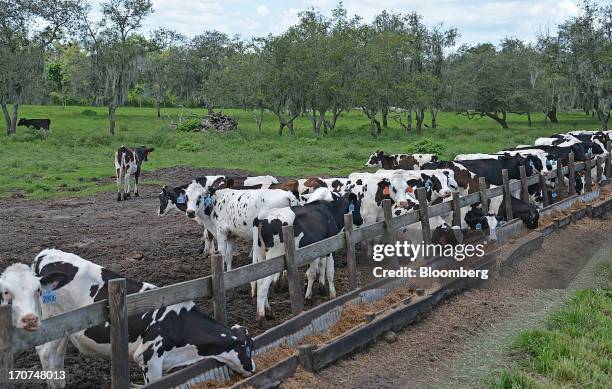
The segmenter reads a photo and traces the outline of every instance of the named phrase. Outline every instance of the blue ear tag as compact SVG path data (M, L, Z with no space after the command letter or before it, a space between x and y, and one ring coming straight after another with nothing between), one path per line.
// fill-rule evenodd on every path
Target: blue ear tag
M427 179L424 184L426 189L429 189L431 186L431 181L428 179Z
M590 158L591 157L593 156L593 150L592 146L590 147L589 148L587 152Z
M531 168L535 168L534 162L531 160L529 160L529 165Z
M211 205L213 201L212 202L212 197L209 192L205 198L204 199L204 203L205 207L207 207Z
M475 227L476 227L476 230L480 230L482 229L482 225L481 223L477 223Z
M552 192L551 195L552 198L556 198L557 197L557 193L556 192Z
M347 212L352 214L353 213L355 209L355 206L352 202L349 206L348 210L349 211Z
M57 296L54 290L49 287L44 289L42 295L42 303L45 304L56 304L57 302Z
M177 200L177 204L185 204L186 202L186 198L184 194L182 193L178 196Z

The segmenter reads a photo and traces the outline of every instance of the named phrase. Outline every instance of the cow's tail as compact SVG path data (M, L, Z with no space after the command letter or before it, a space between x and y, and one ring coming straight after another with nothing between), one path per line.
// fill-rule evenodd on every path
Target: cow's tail
M255 218L253 222L252 237L253 237L252 252L252 263L255 264L264 259L266 259L262 257L265 256L265 249L263 247L262 224L258 218ZM251 297L254 298L256 297L257 287L256 281L251 281Z

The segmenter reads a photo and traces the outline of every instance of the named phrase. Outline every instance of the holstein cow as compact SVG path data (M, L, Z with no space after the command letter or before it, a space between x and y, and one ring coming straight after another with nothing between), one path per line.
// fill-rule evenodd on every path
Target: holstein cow
M11 304L13 326L28 331L37 331L42 315L40 300L42 292L40 281L32 272L29 266L19 263L8 266L0 276L0 305L4 305Z
M288 238L283 236L282 227L286 225L293 225L295 244L297 248L306 246L336 235L341 232L344 227L344 214L349 213L353 214L353 221L356 226L362 225L364 221L360 213L361 202L356 194L350 193L343 196L334 194L334 201L315 201L302 206L296 206L266 210L259 213L253 224L254 235L257 234L256 255L258 262L284 254L284 240ZM328 280L331 298L335 298L334 275L334 262L331 254L326 257L317 258L311 265L306 273L308 281L305 298L310 299L312 295L312 289L317 270L321 276L326 275ZM267 297L269 288L275 276L271 276L257 280L257 319L265 318L266 309L271 310ZM324 261L324 270L319 267L319 261ZM320 282L325 283L323 278Z
M248 376L256 370L252 355L253 342L245 327L235 326L228 328L199 310L192 300L128 317L129 353L131 360L138 364L144 376L145 383L151 383L169 371L187 366L206 358L217 360L243 376ZM108 281L122 276L73 254L49 248L38 254L32 265L32 269L42 285L42 311L45 318L79 308L108 298ZM45 344L37 348L43 369L63 369L67 342L71 341L82 354L111 357L110 331L109 322ZM157 288L153 285L128 279L126 293L130 294ZM55 380L54 387L64 387Z
M237 177L215 176L206 176L195 179L203 188L212 187L216 189L222 189L236 185L236 183L247 184L260 187L263 186L272 187L279 185L277 179L271 176ZM158 210L158 216L163 216L173 209L177 209L181 212L186 212L186 196L185 192L189 184L173 188L172 187L164 186L158 196L160 201L160 206ZM203 246L199 253L207 253L212 254L214 251L214 237L211 232L204 229L203 238L204 242ZM204 228L204 222L196 215L195 221Z
M348 178L330 178L310 177L305 179L298 179L298 191L300 195L311 193L318 188L323 187L328 187L333 193L343 194L345 191Z
M134 189L134 194L137 198L139 195L138 188L139 178L141 171L142 162L148 160L148 155L154 151L154 148L147 148L145 145L137 148L129 148L123 145L115 152L115 163L117 186L118 193L117 196L117 201L122 201L121 186L121 180L124 179L124 187L123 200L127 200L130 196L130 180L132 175L134 175L135 184Z
M227 271L231 269L235 239L239 238L249 241L254 239L252 229L253 221L261 211L271 208L276 208L297 205L297 200L292 193L276 189L237 190L231 189L225 189L217 190L212 187L205 188L194 180L185 191L186 201L186 214L189 219L199 219L207 230L216 238L219 252L223 256Z
M50 131L50 126L51 122L50 119L30 119L22 118L18 121L17 125L20 126L24 126L29 128L33 128L37 130L41 130L42 129L46 131Z
M459 162L460 164L479 177L485 177L488 183L499 186L502 185L502 170L507 168L510 179L520 179L519 166L525 165L526 174L529 176L533 174L533 165L529 163L525 158L519 155L509 156L511 155L505 155L498 159L463 160ZM533 161L539 161L537 158Z
M445 199L449 199L453 192L459 192L459 187L454 177L453 171L449 169L441 169L439 170L420 170L416 171L404 170L378 170L375 174L391 179L394 174L402 174L406 180L408 187L408 193L415 194L415 190L420 187L427 189L427 201L434 205L441 202Z
M367 162L365 167L379 167L386 170L404 169L407 170L419 170L423 164L438 161L438 156L434 154L399 154L385 155L383 150L377 150L376 152L372 153Z

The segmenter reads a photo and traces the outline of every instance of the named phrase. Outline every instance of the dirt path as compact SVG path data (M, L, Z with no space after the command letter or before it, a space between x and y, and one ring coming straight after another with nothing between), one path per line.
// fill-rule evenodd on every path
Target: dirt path
M605 260L612 261L612 220L609 216L604 221L584 220L546 238L541 249L502 270L501 275L481 287L451 298L433 311L423 320L398 334L398 341L390 345L381 340L365 351L345 359L314 375L302 371L283 385L288 388L307 387L364 388L474 388L482 385L482 379L496 369L510 365L512 361L505 358L510 343L518 332L536 325L568 297L573 289L593 286L596 279L594 272L595 263Z

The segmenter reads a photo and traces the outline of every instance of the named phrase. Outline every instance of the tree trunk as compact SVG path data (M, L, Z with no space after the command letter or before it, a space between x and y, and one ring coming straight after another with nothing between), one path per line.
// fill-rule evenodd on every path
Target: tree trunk
M557 111L556 107L553 107L552 109L547 112L547 115L550 120L551 123L558 123L557 112Z
M608 126L609 114L604 113L601 109L597 108L597 117L601 124L601 127L602 131L608 131Z
M385 129L389 128L388 127L388 107L384 106L382 109L382 124Z
M436 129L437 127L437 123L436 118L437 114L437 110L433 109L432 108L430 112L431 114L431 127L432 129Z
M114 103L109 104L109 126L110 134L114 136L115 132L116 119L115 115L116 107Z
M17 122L12 119L7 106L3 101L2 103L0 103L5 121L6 127L6 133L7 135L11 135L16 133L16 127L12 124Z
M161 106L159 98L157 99L156 100L156 106L157 118L160 118L161 117L161 113L160 112Z
M532 123L531 114L530 112L527 112L528 123L528 127L532 127Z
M291 119L291 120L286 123L288 124L286 124L290 131L291 136L294 137L295 137L294 119Z
M546 127L548 120L548 116L546 111L544 111L544 124Z
M256 120L258 131L259 132L261 132L262 128L263 119L264 113L264 108L262 107L260 107L260 112L259 116Z
M281 136L282 136L283 130L287 123L283 120L280 117L279 120L279 124L278 135Z
M424 110L422 109L418 109L416 112L416 130L419 135L423 134L422 133L422 124L424 120Z
M317 122L316 123L316 133L318 137L320 135L321 127L323 124L325 120L325 117L326 111L322 110L320 111L319 112L319 117ZM327 129L325 126L324 131L326 135L327 133Z
M496 112L495 114L488 113L485 115L493 119L501 125L503 129L508 129L509 127L506 120L507 115L505 111L502 111L502 117L499 117Z
M324 125L325 123L326 133L334 129L336 125L337 121L338 118L342 111L342 109L333 109L332 112L332 117L331 121L329 121L325 120Z
M412 130L412 125L413 121L412 112L412 108L408 111L407 118L407 129L406 127L407 132L413 131Z

